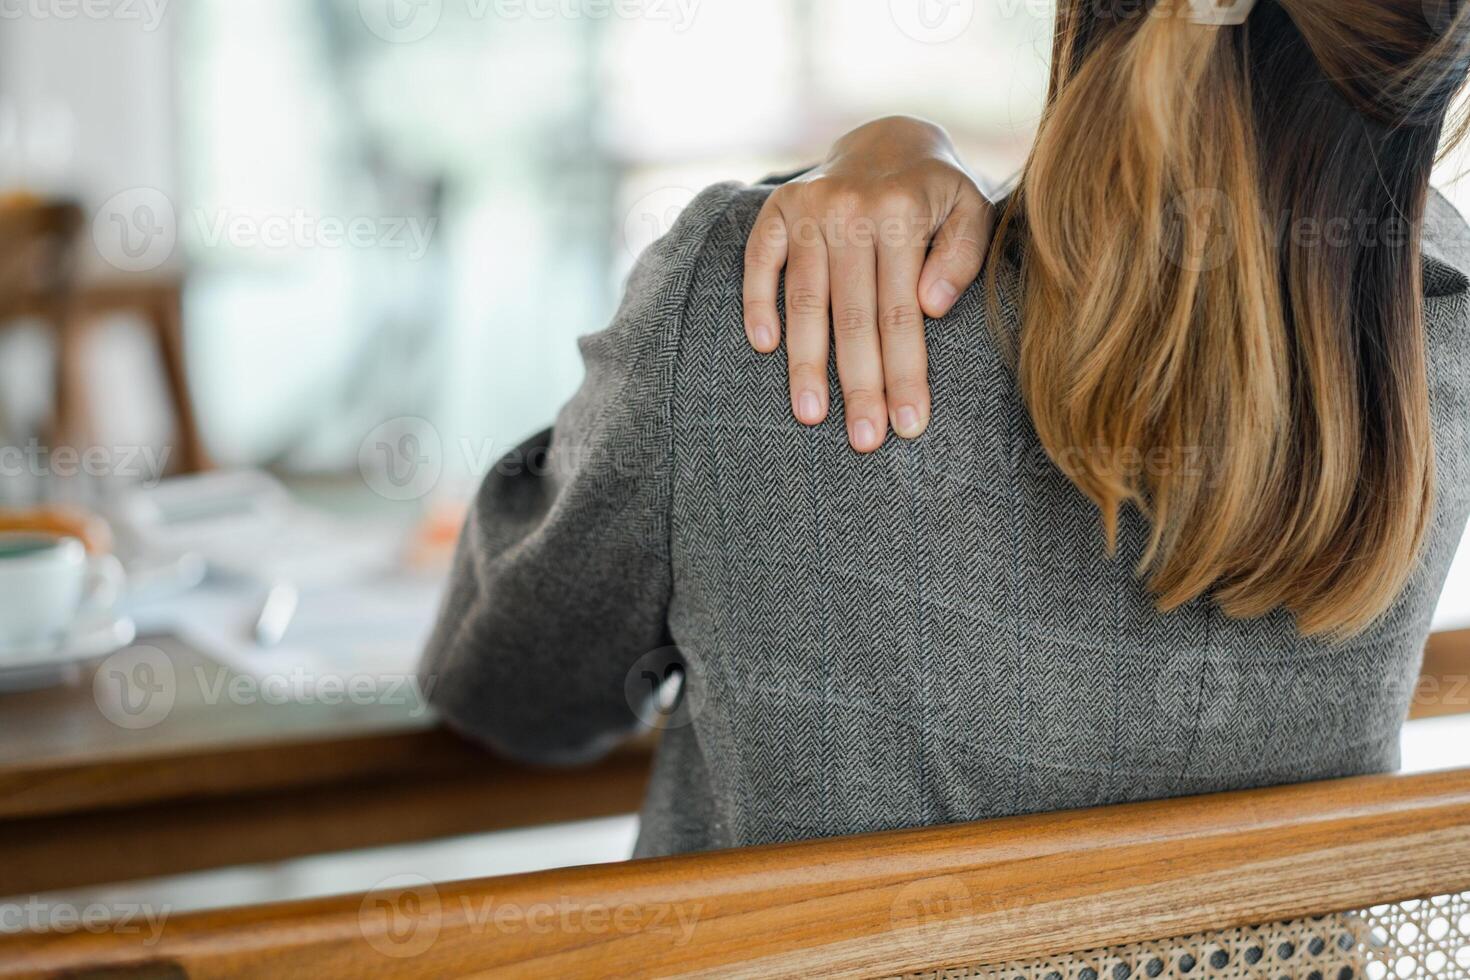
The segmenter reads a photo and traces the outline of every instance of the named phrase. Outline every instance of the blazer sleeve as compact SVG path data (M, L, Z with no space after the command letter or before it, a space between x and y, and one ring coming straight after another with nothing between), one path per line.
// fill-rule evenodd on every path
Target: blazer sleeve
M561 764L585 761L607 751L638 728L638 717L625 692L625 681L640 658L669 645L666 620L672 589L669 522L673 462L671 404L676 360L689 292L709 233L741 188L736 183L707 189L686 208L671 231L648 249L636 264L619 310L609 328L579 342L587 373L579 391L559 413L553 429L536 435L499 461L484 479L463 529L439 616L420 665L420 679L431 702L452 727L509 755L530 762Z

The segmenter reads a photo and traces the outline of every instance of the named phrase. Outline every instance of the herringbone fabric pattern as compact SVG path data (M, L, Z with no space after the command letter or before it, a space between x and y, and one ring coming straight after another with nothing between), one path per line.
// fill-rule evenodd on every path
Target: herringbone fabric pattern
M666 728L644 812L639 854L647 855L932 824L1393 769L1433 608L1470 509L1470 363L1464 223L1437 197L1426 233L1429 343L1441 497L1422 567L1390 615L1345 647L1300 638L1287 614L1234 622L1204 600L1162 617L1131 573L1147 531L1136 515L1124 522L1120 557L1107 558L1096 511L1046 459L993 337L983 288L972 288L948 318L928 325L934 422L926 436L862 457L848 449L837 390L830 422L809 430L790 418L784 361L751 352L740 328L744 239L769 188L726 184L705 191L640 263L613 327L583 342L589 377L554 429L527 445L529 465L496 467L480 492L424 670L435 700L455 725L518 754L551 761L585 757L650 719ZM686 664L685 703L674 714L648 718L647 694L666 674L673 642ZM1015 273L1001 258L1000 330L1016 331Z

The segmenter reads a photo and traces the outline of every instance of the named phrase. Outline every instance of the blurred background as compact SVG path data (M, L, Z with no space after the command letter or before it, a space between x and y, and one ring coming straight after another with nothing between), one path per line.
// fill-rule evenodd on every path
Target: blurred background
M89 544L122 560L130 590L109 617L16 660L0 649L0 774L32 794L0 795L0 820L125 811L105 849L62 831L11 833L0 863L0 894L38 893L63 903L139 899L179 908L362 889L401 871L435 880L625 857L634 833L632 805L608 803L601 823L488 834L498 803L438 795L379 822L397 831L331 836L351 811L372 816L381 793L346 795L338 815L306 824L296 797L260 799L338 778L311 746L389 737L404 786L433 718L387 696L323 708L322 680L410 678L465 500L493 460L551 419L582 377L574 338L606 324L634 258L705 184L792 169L820 160L834 138L876 115L914 113L944 124L976 173L1002 181L1022 162L1045 94L1052 5L1039 0L0 0L0 508L77 507L106 523ZM240 771L254 811L281 817L274 837L225 820L227 844L205 854L202 831L175 828L177 798L224 797L221 780ZM305 677L286 699L231 695L222 706L186 686L200 664L223 665L244 678ZM40 774L88 765L99 773L85 798L35 796ZM1470 574L1461 558L1440 626L1470 626ZM169 693L162 710L126 711L128 677ZM267 745L280 752L245 769L211 754ZM170 774L166 791L122 766L158 758ZM343 781L376 778L360 746ZM1470 201L1450 166L1441 182L1463 209ZM129 658L118 669L78 672L101 656ZM480 806L481 824L432 820ZM203 856L168 858L186 836ZM122 678L124 701L108 701L107 677Z
M116 0L102 17L12 16L0 21L0 183L10 191L78 203L84 220L75 241L80 289L122 277L176 280L182 289L183 361L202 448L216 465L268 465L289 473L353 470L363 436L387 419L424 417L457 445L504 449L547 422L581 377L573 338L606 322L631 261L699 188L720 179L748 179L820 159L831 139L872 116L893 112L927 115L947 124L975 167L1001 176L1019 164L1045 88L1047 3L915 4L911 24L884 0L620 0L606 3L551 0ZM101 445L167 445L180 424L147 328L119 310L101 315L78 358L89 405L73 421ZM36 327L7 330L0 350L6 429L13 441L42 431L55 343ZM464 493L478 461L457 450L446 454L445 493ZM42 492L11 483L9 496Z

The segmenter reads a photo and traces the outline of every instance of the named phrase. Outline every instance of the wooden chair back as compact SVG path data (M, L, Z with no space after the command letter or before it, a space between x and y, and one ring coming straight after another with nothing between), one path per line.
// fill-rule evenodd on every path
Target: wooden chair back
M176 277L155 278L119 276L115 282L85 285L77 283L77 247L86 226L86 215L76 203L14 195L0 199L0 329L23 318L39 320L51 333L56 347L56 372L51 419L46 437L50 445L90 444L93 409L86 386L82 347L87 326L101 316L118 313L140 316L156 348L177 430L176 470L188 473L209 469L211 464L200 434L185 365L181 304L181 284Z
M76 203L13 197L0 202L0 322L31 315L50 316L55 314L53 307L63 301L72 288L76 261L76 242L86 219Z
M1322 978L1464 976L1470 955L1470 770L1355 779L879 834L449 883L394 878L368 894L176 916L150 944L139 931L101 930L0 937L0 977L609 977L613 976L826 977L999 977L1044 980L1281 977Z

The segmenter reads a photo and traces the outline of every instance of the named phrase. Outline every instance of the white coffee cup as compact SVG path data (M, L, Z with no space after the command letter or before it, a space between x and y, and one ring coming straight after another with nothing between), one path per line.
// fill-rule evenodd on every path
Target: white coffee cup
M0 665L5 661L6 651L57 642L83 616L100 614L110 609L119 599L124 579L121 565L112 556L89 557L83 544L78 538L35 532L0 533Z

